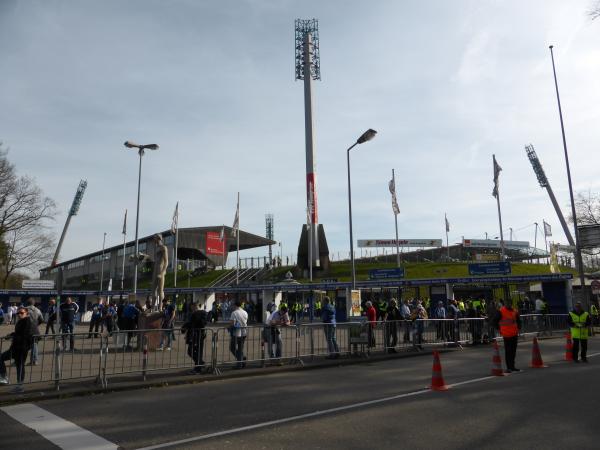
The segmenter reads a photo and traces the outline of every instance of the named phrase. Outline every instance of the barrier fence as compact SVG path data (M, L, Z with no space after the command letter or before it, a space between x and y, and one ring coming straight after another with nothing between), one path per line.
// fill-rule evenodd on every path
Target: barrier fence
M466 318L462 319L443 319L407 320L370 323L361 321L332 324L313 323L285 326L250 326L243 328L210 327L203 330L192 330L188 337L178 329L122 330L102 334L86 333L46 335L36 336L34 348L30 352L24 371L23 384L52 383L57 391L65 381L90 379L106 388L110 380L138 373L144 381L150 373L185 369L199 373L219 373L225 369L240 369L247 366L258 367L296 363L300 364L316 358L367 357L373 353L419 351L427 347L475 345L491 342L497 334L490 322L484 318ZM546 336L558 335L568 330L567 315L533 315L521 315L522 326L519 334L524 338L529 335ZM17 383L16 364L11 360L7 373L10 380ZM0 353L9 349L10 341L4 338L0 343Z

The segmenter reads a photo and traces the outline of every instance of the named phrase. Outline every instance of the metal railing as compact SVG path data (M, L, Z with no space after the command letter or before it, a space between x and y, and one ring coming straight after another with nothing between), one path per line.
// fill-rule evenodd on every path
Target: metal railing
M223 327L189 331L193 335L187 336L178 329L122 330L102 334L86 333L43 335L35 337L35 350L30 350L22 384L52 383L57 391L67 381L91 379L106 389L110 380L129 379L137 373L144 381L152 372L184 370L217 374L227 369L299 363L324 357L356 356L367 357L373 353L419 351L427 347L475 345L489 342L497 336L491 322L484 318L436 319L391 321L370 323L365 321L339 323L335 325L319 323L279 326L258 325L235 329ZM521 334L523 338L529 335L547 336L558 335L568 329L567 315L522 315ZM8 365L7 375L11 381L16 381L16 365L12 360ZM0 342L0 354L9 349L10 341L3 338Z

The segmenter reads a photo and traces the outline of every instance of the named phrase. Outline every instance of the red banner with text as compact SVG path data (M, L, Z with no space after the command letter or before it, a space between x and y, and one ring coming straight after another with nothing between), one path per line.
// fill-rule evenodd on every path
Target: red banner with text
M221 240L221 232L212 232L210 231L206 233L206 255L224 255L225 251L225 239Z

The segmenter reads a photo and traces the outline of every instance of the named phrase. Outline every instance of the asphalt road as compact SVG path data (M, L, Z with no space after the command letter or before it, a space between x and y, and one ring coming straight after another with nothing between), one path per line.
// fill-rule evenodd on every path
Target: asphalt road
M40 402L36 405L123 448L136 449L157 445L161 448L210 449L344 448L348 449L381 448L445 449L482 448L501 449L600 448L600 431L597 427L597 400L600 396L600 354L591 357L588 365L563 362L565 341L558 339L540 341L543 358L550 367L543 369L529 369L532 341L520 342L517 363L525 372L504 377L488 377L491 366L491 351L489 347L442 353L444 381L452 386L447 392L432 392L424 388L431 382L431 356L420 356L354 365L217 381L155 389ZM26 448L30 450L57 448L46 439L0 411L1 448ZM590 340L590 355L600 350L600 339ZM220 436L206 437L221 432Z

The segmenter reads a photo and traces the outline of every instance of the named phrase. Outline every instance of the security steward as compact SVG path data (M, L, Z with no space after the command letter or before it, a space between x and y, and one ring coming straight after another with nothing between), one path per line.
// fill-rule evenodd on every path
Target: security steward
M568 321L571 328L571 334L573 341L573 346L572 353L574 363L579 363L578 356L580 347L581 349L581 361L587 363L587 353L588 331L591 324L591 318L588 312L583 310L581 302L576 302L574 310L569 313Z
M508 304L501 307L496 316L495 321L496 326L504 340L505 356L507 369L506 373L516 372L520 372L521 370L515 367L515 360L518 341L518 336L521 325L521 320L518 311L514 310L511 303Z

